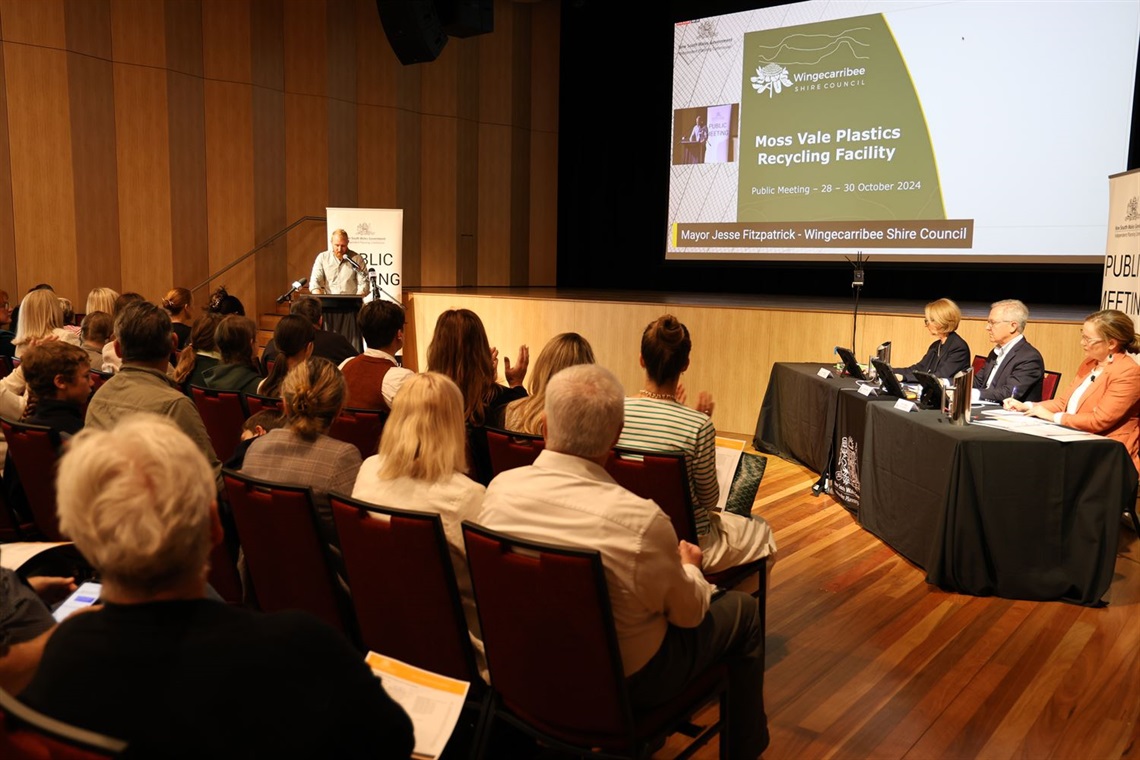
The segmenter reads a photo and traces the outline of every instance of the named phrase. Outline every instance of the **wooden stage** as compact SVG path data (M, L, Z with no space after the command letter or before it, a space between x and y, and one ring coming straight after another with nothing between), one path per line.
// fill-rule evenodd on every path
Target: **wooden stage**
M533 361L549 339L560 332L579 332L592 344L598 362L615 372L631 396L643 386L643 373L639 366L640 336L645 326L662 314L672 312L689 327L693 341L691 364L682 381L691 394L707 389L717 402L713 418L719 431L751 438L774 361L835 363L834 346L851 346L853 299L813 299L766 296L677 294L622 291L584 291L549 288L471 288L467 289L408 289L405 293L410 327L404 362L412 368L425 369L427 348L439 313L451 308L468 308L481 316L493 347L514 359L520 345L529 344ZM891 340L894 363L904 367L921 359L932 339L923 323L923 302L864 300L858 307L856 356L866 357L883 341ZM1026 338L1042 352L1047 369L1062 372L1061 388L1068 384L1083 356L1079 341L1082 318L1097 308L1049 307L1028 304L1031 313ZM987 354L991 346L983 331L990 305L982 303L960 303L964 316L958 331L976 354Z

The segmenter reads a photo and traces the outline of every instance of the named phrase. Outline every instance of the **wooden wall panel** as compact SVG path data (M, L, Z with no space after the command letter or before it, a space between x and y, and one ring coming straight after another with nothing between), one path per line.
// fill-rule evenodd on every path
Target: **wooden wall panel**
M528 180L529 184L529 223L528 258L529 268L527 284L534 286L555 286L557 281L558 163L558 134L534 130L531 134L531 148Z
M356 80L357 90L355 97L357 104L364 105L395 107L398 101L397 90L397 79L402 67L388 43L381 24L375 0L356 0L356 14L355 27L363 44L357 44Z
M114 61L161 69L167 66L165 4L154 0L111 0L112 46Z
M424 115L421 119L423 144L426 148L421 156L422 170L421 282L425 286L444 286L456 284L457 269L456 254L456 196L457 124L454 118Z
M253 187L254 167L252 95L250 85L207 81L205 89L205 127L208 149L206 157L210 267L213 272L236 259L254 246L254 194ZM238 297L247 307L247 316L257 302L254 261L247 260L220 277L211 286L225 285L229 293Z
M8 101L8 122L13 198L12 205L18 288L8 288L13 298L39 282L50 283L60 295L70 298L74 303L79 299L77 278L75 200L72 164L70 111L68 92L67 54L61 50L23 45L5 44L5 72ZM61 14L58 19L63 34Z
M398 109L396 115L397 133L396 172L397 206L404 209L404 231L403 242L404 286L415 286L425 282L423 274L423 209L424 203L420 156L426 143L421 129L422 111L420 66L402 68L397 79Z
M10 149L7 88L0 88L0 290L5 290L12 299L17 299L22 292L17 276L17 263L13 209L13 182ZM8 44L0 44L0 81L6 81L5 57ZM3 34L2 18L0 18L0 39Z
M479 134L479 236L478 241L479 285L505 286L510 284L511 241L511 144L512 130L509 126L501 124L481 123Z
M323 96L327 94L328 47L330 43L327 26L326 0L284 0L284 48L288 53L285 57L285 90L290 93ZM336 30L337 33L349 33L349 30Z
M206 78L231 82L246 83L253 82L252 73L253 66L251 52L256 49L251 37L251 8L249 0L202 0L201 9L202 44L202 70ZM278 42L280 45L280 28L277 29ZM262 8L266 4L258 3L257 8Z
M357 160L358 201L362 208L400 208L397 191L398 152L397 139L397 112L392 108L362 105L357 108L358 129Z
M327 106L325 99L306 95L297 95L287 91L285 95L285 139L286 217L290 222L304 215L324 216L329 195L328 184L328 131ZM310 272L315 254L328 247L326 227L307 225L288 237L288 267L290 272ZM288 63L285 72L288 78Z
M479 277L478 241L479 237L479 209L485 203L493 202L494 194L484 196L480 194L479 125L479 92L480 70L479 47L475 40L465 40L463 46L457 46L458 61L456 84L456 211L456 284L460 286L475 286Z
M3 19L3 33L6 41L64 50L66 43L65 0L37 0L33 3L26 0L0 0L0 15Z
M560 11L560 3L539 3L526 7L530 14L530 69L532 82L530 102L531 106L531 127L536 133L557 134L559 111Z
M170 152L167 99L167 77L165 69L114 63L115 118L117 141L118 196L123 290L141 293L147 299L158 299L169 289L173 281L173 250L172 246Z
M293 221L286 217L285 127L284 84L283 11L277 4L256 3L250 16L252 47L253 103L254 197L254 237L258 243L268 240ZM301 271L289 272L287 258L287 240L281 239L256 255L257 286L262 310L268 309L274 297L286 289L282 285L309 274Z
M483 124L509 125L513 109L511 101L514 70L511 45L503 42L513 38L514 20L516 14L526 12L518 4L501 0L495 3L494 33L473 38L472 42L479 48L479 114Z

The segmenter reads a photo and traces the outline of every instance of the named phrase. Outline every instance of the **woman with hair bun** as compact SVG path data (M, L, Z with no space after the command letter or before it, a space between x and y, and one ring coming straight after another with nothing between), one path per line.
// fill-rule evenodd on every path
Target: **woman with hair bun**
M551 339L544 347L535 363L529 386L529 395L507 405L504 415L504 429L541 436L546 386L552 376L569 366L595 363L593 351L586 339L577 333L562 333Z
M329 491L351 493L362 461L357 446L328 437L327 432L344 407L347 389L343 376L336 366L326 359L314 356L291 369L282 384L282 405L286 421L285 427L269 431L251 444L245 456L242 472L253 477L283 484L311 487L326 542L336 545L336 533L327 496Z
M749 518L717 510L719 488L716 475L715 430L710 418L714 407L711 395L701 392L695 410L683 405L683 394L678 393L680 376L688 367L692 343L687 327L674 316L667 314L649 324L642 334L640 362L645 371L645 384L636 397L626 399L624 424L617 446L646 451L679 451L684 454L690 481L691 501L702 556L702 569L707 573L717 572L764 557L774 558L776 550L775 540L766 521L758 517Z
M179 340L176 350L180 350L188 345L194 321L191 310L192 306L192 295L189 289L182 287L177 287L168 291L161 301L162 308L167 311L171 319L173 331Z
M1069 427L1106 436L1124 443L1136 469L1140 470L1140 367L1128 354L1140 353L1140 335L1136 335L1133 321L1126 313L1116 310L1102 310L1089 315L1083 323L1080 341L1086 357L1078 369L1077 376L1071 386L1054 399L1036 403L1005 399L1004 407Z

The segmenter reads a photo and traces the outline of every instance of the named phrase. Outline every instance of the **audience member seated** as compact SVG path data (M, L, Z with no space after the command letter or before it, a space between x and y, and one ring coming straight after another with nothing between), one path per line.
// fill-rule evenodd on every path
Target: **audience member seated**
M22 304L16 304L11 312L11 324L9 329L14 333L18 333L19 315L21 310ZM25 296L31 293L42 290L53 291L52 285L45 283L39 283L28 289Z
M103 609L71 617L57 628L45 648L39 670L20 698L31 707L67 723L128 741L131 753L140 757L359 757L408 758L413 746L412 724L344 636L303 612L260 614L206 598L207 563L211 548L221 537L211 470L193 442L167 421L148 415L124 421L109 431L86 431L77 437L60 464L59 524L101 576Z
M176 349L180 350L188 345L194 320L192 312L192 295L189 289L182 287L177 287L168 291L161 302L161 306L167 311L171 318L173 330L178 339Z
M1140 471L1140 367L1128 354L1140 352L1140 335L1136 335L1133 320L1126 314L1117 310L1102 310L1089 315L1082 326L1081 343L1085 357L1072 384L1054 399L1036 403L1005 399L1005 407L1069 427L1106 436L1124 443L1136 468Z
M179 360L171 375L175 382L187 390L189 385L206 386L204 372L219 363L221 358L215 343L215 335L217 328L223 317L217 313L206 312L196 320L192 328L190 341L179 353Z
M412 370L398 366L396 354L404 345L405 312L399 305L388 301L376 300L363 306L357 317L357 324L366 347L362 355L345 360L340 367L345 376L348 389L348 406L356 408L390 410L395 396L405 381L415 374Z
M247 418L242 426L241 437L230 459L225 462L225 467L234 470L240 471L244 464L245 455L250 445L258 438L265 435L269 431L284 427L286 423L284 415L281 411L270 409L263 409Z
M551 377L566 367L582 364L594 364L595 360L591 346L582 336L576 333L563 333L554 337L545 345L536 361L529 383L529 396L513 401L506 406L503 425L506 430L521 432L531 435L541 435L545 398L545 389Z
M102 371L109 373L117 372L123 363L121 357L116 351L112 341L103 348L103 362L101 367ZM125 307L131 304L146 301L140 294L133 292L129 292L116 296L111 313L115 321Z
M88 427L102 430L110 428L121 419L137 412L149 412L168 417L195 443L213 469L218 490L222 489L221 466L195 404L166 373L172 346L172 333L169 315L159 307L144 300L126 305L115 320L115 338L112 345L122 359L122 369L108 380L92 398L88 406L86 421Z
M512 368L509 358L504 357L504 373L508 386L496 384L497 360L497 349L491 349L483 324L478 315L467 309L453 309L441 313L437 321L427 357L429 370L442 373L456 383L464 397L464 411L466 423L477 428L485 425L502 426L502 408L509 403L526 395L526 390L522 385L529 362L529 348L521 345L516 363Z
M287 315L280 319L274 330L273 341L279 349L276 359L266 378L258 385L257 394L266 396L280 397L280 387L285 377L292 368L307 360L313 353L315 328L307 319L298 315Z
M55 630L55 622L48 604L57 602L76 588L73 578L39 577L22 578L17 572L6 568L0 568L0 688L12 694L19 694L31 680L38 666L48 639Z
M9 295L6 291L0 290L0 356L9 357L14 356L15 348L13 341L15 338L15 333L10 329L12 324L12 317L11 306L9 300Z
M472 634L480 669L486 679L487 675L470 577L468 572L461 524L465 520L478 521L485 488L466 476L466 440L462 397L457 386L443 374L429 372L409 378L394 401L377 454L364 461L352 492L354 498L388 507L437 513L441 516L469 630Z
M75 324L75 313L70 299L60 296L58 298L62 312L63 318L63 328L73 334L78 335L80 331L80 327Z
M113 317L107 312L98 311L85 314L80 326L80 336L81 346L88 354L92 367L101 371L103 352L113 335Z
M315 329L313 356L327 359L338 366L348 359L358 355L358 351L343 335L324 329L323 308L319 299L311 296L299 296L294 298L290 308L290 314L299 315L308 319ZM262 353L262 370L268 373L268 363L275 361L278 351L275 341L271 339L266 345Z
M930 373L940 378L951 378L959 372L971 367L972 357L968 344L955 332L961 320L961 312L956 303L943 297L926 305L924 322L928 331L936 338L930 345L925 355L916 363L898 372L905 382L917 382L914 372L919 371Z
M238 298L228 293L225 286L221 286L211 293L206 307L206 311L225 316L233 314L240 316L245 316L245 311L244 306Z
M684 454L689 475L694 520L703 557L703 569L711 574L767 556L773 562L776 549L775 539L766 521L759 517L750 518L717 510L719 491L716 473L715 430L711 418L714 405L710 395L701 393L695 410L684 406L679 391L680 375L689 368L691 340L688 328L672 315L665 315L645 327L641 342L641 364L645 371L645 386L638 397L625 400L625 421L618 443L620 447L649 451L680 451Z
M995 302L992 306L986 324L986 334L995 347L989 352L982 370L975 375L972 393L972 401L987 401L1001 403L1007 398L1013 398L1018 401L1040 401L1042 396L1042 382L1044 374L1044 365L1041 353L1023 337L1030 311L1021 301L1011 299Z
M53 336L58 340L78 346L80 341L77 334L65 329L62 308L57 295L50 289L34 290L25 296L21 305L21 315L14 340L15 356L20 359L31 340Z
M355 445L328 437L327 432L344 407L346 388L343 376L334 364L325 359L314 357L291 370L282 385L282 404L287 426L269 432L252 443L246 453L242 472L252 477L289 485L307 486L312 489L324 537L330 545L337 545L335 529L327 496L328 491L351 493L361 465L361 456Z
M669 520L653 501L640 498L616 484L603 467L622 429L623 391L615 376L603 367L586 364L563 369L547 385L545 411L545 448L533 465L500 473L488 488L480 524L521 539L599 551L604 569L624 671L634 709L646 711L682 693L691 678L716 662L726 662L729 674L729 722L725 737L730 757L758 757L768 743L767 721L763 705L764 637L757 599L733 590L710 602L712 588L701 575L701 548L677 539ZM518 589L521 614L525 614L525 589Z
M212 389L256 393L262 379L257 370L257 363L254 355L256 347L256 326L249 318L235 314L224 317L216 328L215 341L217 348L221 355L221 362L203 371L203 378L205 386Z
M93 381L89 373L90 359L86 351L76 346L58 341L49 341L28 348L21 366L33 399L24 422L48 427L60 435L61 442L83 429L85 409L93 387Z
M119 293L111 288L103 287L92 289L87 296L85 314L90 314L96 312L102 312L114 315L116 301L119 297Z

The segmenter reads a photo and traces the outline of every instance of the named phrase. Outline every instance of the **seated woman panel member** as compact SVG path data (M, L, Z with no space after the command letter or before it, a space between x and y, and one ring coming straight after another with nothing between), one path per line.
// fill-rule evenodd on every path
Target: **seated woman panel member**
M940 378L950 378L971 365L971 354L967 343L955 332L961 320L961 312L956 303L943 297L926 305L924 322L928 330L935 338L925 355L916 363L899 371L904 381L911 382L917 381L914 372L919 371L930 373Z
M437 513L441 516L469 631L472 635L481 672L487 677L479 634L480 628L467 566L461 525L464 520L477 520L486 488L465 476L466 462L463 398L457 386L441 373L428 372L408 378L394 398L391 413L380 441L379 454L364 460L351 495L355 498L387 507Z
M562 333L551 339L542 350L535 364L529 385L529 396L512 402L506 407L503 424L505 429L533 435L542 435L542 422L544 410L546 386L552 376L566 367L582 364L594 364L595 360L591 345L578 333Z
M716 510L719 492L716 475L715 430L710 418L714 406L711 397L702 391L695 410L684 406L678 398L679 377L688 368L691 342L688 330L675 316L666 315L647 325L641 340L641 363L646 372L645 385L638 397L626 399L624 425L616 446L647 451L680 451L684 453L689 474L694 520L703 555L702 568L706 573L717 572L767 556L774 558L777 547L770 528L762 517L749 518Z
M1019 411L1069 427L1106 436L1122 442L1126 447L1134 465L1140 472L1140 366L1125 352L1140 353L1140 338L1130 317L1119 310L1102 310L1089 315L1083 324L1080 341L1086 355L1071 386L1053 400L1035 403L1005 399L1005 408Z

